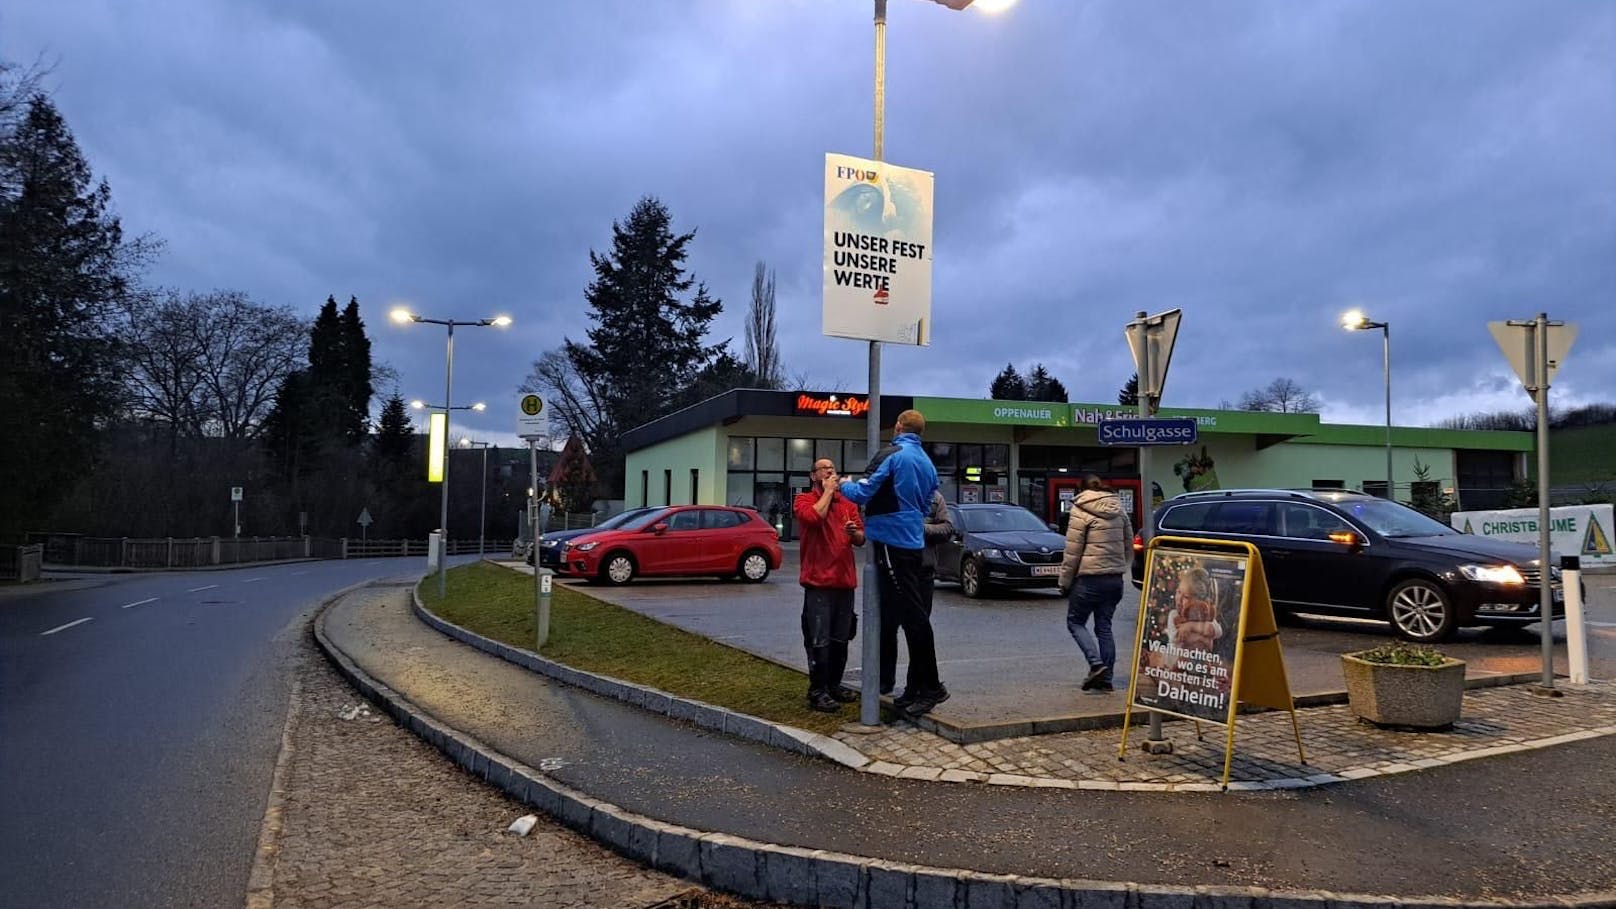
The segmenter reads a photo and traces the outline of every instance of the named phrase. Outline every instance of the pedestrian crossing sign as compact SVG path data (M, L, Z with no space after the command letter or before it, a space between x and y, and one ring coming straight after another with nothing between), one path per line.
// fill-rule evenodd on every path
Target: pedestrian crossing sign
M1613 551L1610 539L1598 521L1597 516L1590 514L1581 550L1584 555L1599 556L1611 555Z

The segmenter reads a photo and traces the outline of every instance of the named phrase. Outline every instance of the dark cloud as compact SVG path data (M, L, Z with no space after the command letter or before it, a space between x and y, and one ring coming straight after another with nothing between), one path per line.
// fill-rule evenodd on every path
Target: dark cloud
M1157 3L1025 1L999 17L955 13L919 0L891 0L886 145L889 160L937 172L934 347L887 351L885 387L918 393L978 395L1005 361L1048 363L1079 400L1110 401L1131 370L1120 326L1135 310L1185 309L1168 402L1209 407L1284 374L1320 395L1332 420L1380 420L1379 339L1342 332L1335 317L1355 304L1391 322L1398 421L1527 403L1485 330L1485 321L1547 312L1582 326L1556 392L1566 402L1606 399L1616 382L1616 256L1616 90L1607 65L1616 47L1616 5L1563 1ZM10 5L0 16L0 56L56 61L50 84L98 173L107 176L127 225L168 241L153 280L183 288L229 287L311 311L330 294L364 301L379 355L397 367L406 396L441 394L442 333L389 325L385 309L400 300L442 317L512 313L515 327L460 334L455 397L495 405L467 423L480 434L508 434L507 404L534 356L583 329L589 250L607 247L611 224L646 192L663 198L682 229L698 229L689 265L728 306L718 333L738 338L754 261L776 267L787 368L823 385L864 386L864 345L819 336L821 163L824 152L871 152L870 5L862 0L434 4L64 0Z

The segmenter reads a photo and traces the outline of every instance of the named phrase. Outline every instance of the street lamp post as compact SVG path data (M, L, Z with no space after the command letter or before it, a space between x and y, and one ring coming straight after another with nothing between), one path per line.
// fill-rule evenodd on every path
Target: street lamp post
M1354 309L1342 315L1342 326L1349 330L1371 330L1379 327L1383 334L1383 370L1385 393L1385 439L1387 499L1395 500L1393 481L1392 423L1391 406L1391 389L1389 363L1389 323L1372 321L1360 310Z
M479 559L484 557L485 550L487 462L488 450L494 444L486 441L475 441L468 438L462 438L459 444L463 447L477 447L482 449L482 483L480 497L479 545Z
M401 307L391 310L390 317L399 324L416 323L443 325L447 329L445 397L442 408L446 413L452 409L452 381L454 330L456 326L505 327L511 324L511 318L503 315L490 318L471 320L444 320L427 318ZM447 531L449 476L448 470L449 456L449 446L445 443L443 452L440 528L440 548L438 570L438 584L440 600L446 595ZM445 433L448 430L446 418Z
M864 573L863 619L865 636L861 651L861 679L860 724L853 729L872 731L880 727L879 686L879 597L874 559L867 557ZM884 160L887 0L873 0L874 50L873 123L873 160ZM880 341L868 341L868 404L866 433L867 459L874 457L880 447L881 419L880 362ZM976 0L977 9L991 13L1001 11L1013 4L1014 0ZM956 11L972 6L973 0L933 0Z

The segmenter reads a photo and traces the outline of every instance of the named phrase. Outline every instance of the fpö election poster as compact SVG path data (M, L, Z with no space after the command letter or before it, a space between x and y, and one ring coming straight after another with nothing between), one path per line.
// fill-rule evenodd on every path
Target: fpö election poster
M1152 550L1149 589L1144 592L1143 626L1137 659L1135 705L1161 712L1223 724L1230 716L1243 589L1247 579L1247 556L1162 548Z
M933 209L933 173L845 155L825 155L823 314L823 333L830 336L925 346L930 342Z

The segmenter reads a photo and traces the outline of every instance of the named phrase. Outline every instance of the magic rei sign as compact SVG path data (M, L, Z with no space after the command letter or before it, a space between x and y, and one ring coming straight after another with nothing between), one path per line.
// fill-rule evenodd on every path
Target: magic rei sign
M861 417L869 411L868 397L863 398L847 395L821 394L804 392L797 395L794 410L797 415Z

